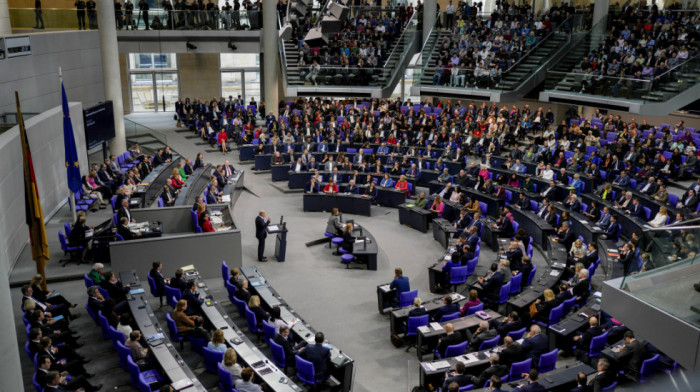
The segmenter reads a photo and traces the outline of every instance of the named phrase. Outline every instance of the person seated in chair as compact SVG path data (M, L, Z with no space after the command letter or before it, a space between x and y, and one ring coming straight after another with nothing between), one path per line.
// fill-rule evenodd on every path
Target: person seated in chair
M453 303L452 297L449 294L443 297L444 305L435 312L432 317L433 321L438 322L444 315L448 315L454 313L459 312L459 306Z
M478 351L481 344L485 341L493 338L498 336L498 332L494 329L490 329L488 321L481 321L477 330L473 333L469 330L466 331L467 338L469 341L469 351Z
M299 354L300 352L307 343L306 341L302 341L296 345L294 345L290 342L289 337L290 332L289 327L284 325L280 327L278 333L274 335L273 340L274 342L282 347L284 351L286 364L291 367L295 367L295 355Z
M502 377L508 374L508 367L500 363L500 356L494 353L489 356L489 367L482 371L479 376L471 376L470 383L480 387L484 385L487 380L490 380L493 376Z
M454 345L460 344L466 339L459 333L454 333L454 327L452 323L446 323L444 328L446 335L438 340L438 344L436 349L440 356L440 357L444 358L447 347Z
M316 379L323 378L327 373L327 366L331 356L330 352L330 348L324 345L325 339L323 332L316 332L314 339L315 344L309 344L303 347L299 356L313 364Z
M448 391L449 385L456 382L459 387L463 387L468 385L472 383L471 381L472 377L466 374L465 375L466 368L463 363L458 361L455 366L454 370L450 372L449 371L445 373L445 380L442 386L441 391Z
M400 298L402 293L410 291L410 285L408 277L403 276L402 268L395 268L395 273L394 278L390 285L390 289L397 291L394 299L394 303L398 306L400 302Z
M126 217L120 219L120 223L117 229L117 233L126 241L131 240L138 239L143 235L140 231L135 233L130 230L128 226L129 223Z
M539 377L539 373L536 369L531 369L529 373L525 374L524 372L521 376L529 382L521 384L512 391L515 392L545 392L545 387L538 382Z

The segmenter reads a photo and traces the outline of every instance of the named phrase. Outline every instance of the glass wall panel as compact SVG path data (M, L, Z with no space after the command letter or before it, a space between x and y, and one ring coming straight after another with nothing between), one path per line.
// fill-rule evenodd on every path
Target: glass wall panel
M229 96L233 96L235 98L239 95L243 95L242 72L237 71L235 72L221 72L221 86L222 94L227 100Z
M142 74L130 74L130 80L132 109L134 112L147 111L153 111L155 108L153 81L153 73L144 73Z
M174 110L174 103L176 102L179 95L179 87L178 74L173 72L173 73L155 73L156 81L156 85L159 109L159 110L163 111L163 101L165 101L165 110L170 111Z
M129 60L130 68L135 70L152 69L176 69L177 67L176 55L173 53L131 53L129 56Z
M239 68L258 68L260 65L260 58L259 54L243 54L225 53L220 54L220 66L222 69Z
M246 104L250 101L251 97L255 97L256 101L260 101L261 93L260 72L245 71L245 97L244 97Z

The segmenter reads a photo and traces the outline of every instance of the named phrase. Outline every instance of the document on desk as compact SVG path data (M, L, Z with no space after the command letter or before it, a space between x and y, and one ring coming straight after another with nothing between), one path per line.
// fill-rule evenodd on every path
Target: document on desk
M279 226L277 225L271 225L269 226L268 227L268 231L277 231L279 230Z
M389 292L390 290L390 286L389 284L385 284L385 285L380 286L380 289L384 292Z
M432 365L434 369L434 370L445 369L450 368L450 365L448 361L443 361L445 360L441 361L433 362Z
M477 362L478 360L478 358L473 354L468 354L461 356L457 357L457 360L461 362L466 365L470 363Z
M221 197L223 203L224 202L230 202L231 200L231 196L229 195L225 195Z
M421 326L417 328L417 329L424 334L426 334L430 332L430 328L426 326Z
M172 388L176 391L181 391L192 386L193 386L193 382L188 378L186 378L174 382L171 384Z
M559 271L555 270L554 270L550 272L550 276L559 276Z
M432 322L431 324L430 322L430 327L436 331L438 331L443 330L443 329L442 325L438 322Z
M211 218L211 223L215 225L222 224L223 222L222 218L219 216L212 215Z

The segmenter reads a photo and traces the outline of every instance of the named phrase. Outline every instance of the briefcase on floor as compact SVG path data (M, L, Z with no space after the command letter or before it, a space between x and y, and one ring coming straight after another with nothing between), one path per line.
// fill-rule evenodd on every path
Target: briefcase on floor
M403 345L403 341L400 336L395 333L391 333L391 343L397 348L401 348Z

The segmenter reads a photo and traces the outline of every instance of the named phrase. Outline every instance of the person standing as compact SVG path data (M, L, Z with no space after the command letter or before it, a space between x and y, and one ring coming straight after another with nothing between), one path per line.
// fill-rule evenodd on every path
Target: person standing
M97 23L96 4L95 0L87 0L86 3L86 8L87 12L88 22L89 29L94 30L92 29L97 29Z
M34 28L37 29L44 29L45 27L42 15L41 2L41 0L35 0L35 24ZM38 26L41 25L41 27Z
M115 15L116 25L119 30L121 30L123 26L123 17L122 4L118 1L120 0L115 0L114 3Z
M264 255L265 240L267 236L266 228L269 226L271 219L272 218L266 216L266 210L259 210L259 216L255 219L256 231L256 237L258 241L258 261L266 263L267 259ZM267 217L267 221L265 218Z
M76 0L74 4L77 10L77 16L78 20L79 30L83 30L86 29L85 23L86 9L86 4L84 0Z
M133 11L134 7L133 3L129 0L126 0L124 4L126 27L127 30L131 29L135 29L133 21Z
M150 30L149 21L149 5L147 1L145 0L140 0L138 4L145 26L145 30ZM138 29L138 26L135 28Z

